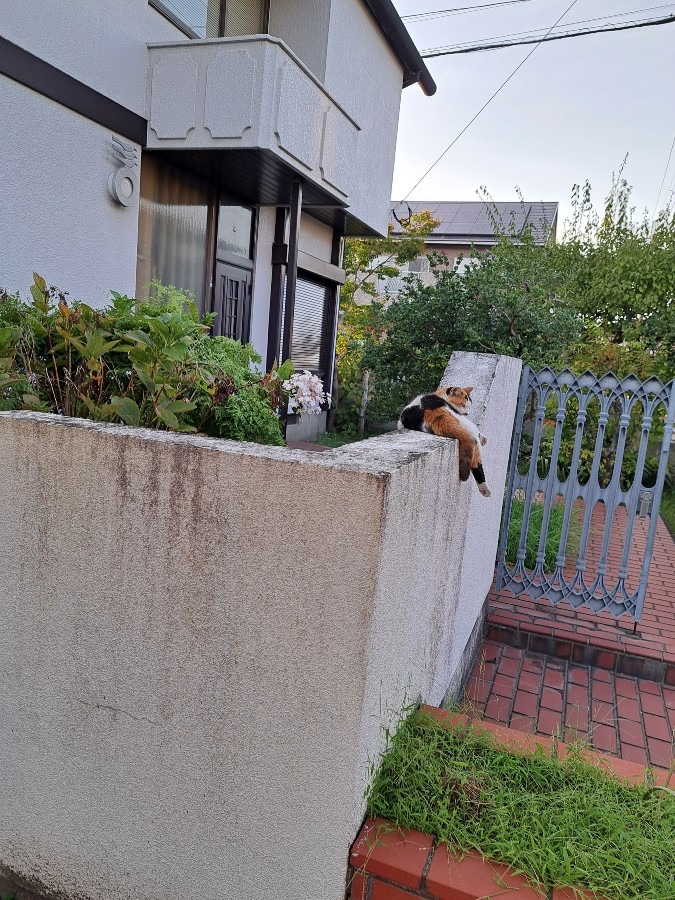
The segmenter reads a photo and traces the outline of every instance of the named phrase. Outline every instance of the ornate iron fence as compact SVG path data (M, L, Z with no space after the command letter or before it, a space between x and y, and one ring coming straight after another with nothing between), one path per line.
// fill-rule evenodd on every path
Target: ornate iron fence
M607 609L616 617L625 614L641 619L661 497L666 478L675 411L675 379L665 385L656 377L643 382L632 376L620 379L611 373L599 378L587 372L577 376L567 370L558 374L547 368L537 373L526 366L522 374L498 555L497 590L507 588L517 595L525 592L535 599L546 597L555 604L566 598L575 608L585 604L595 612ZM509 551L509 526L517 506L524 504L516 551L512 525ZM635 546L636 516L649 519L647 530L640 523L641 546ZM551 523L554 512L559 533L556 547L551 548Z

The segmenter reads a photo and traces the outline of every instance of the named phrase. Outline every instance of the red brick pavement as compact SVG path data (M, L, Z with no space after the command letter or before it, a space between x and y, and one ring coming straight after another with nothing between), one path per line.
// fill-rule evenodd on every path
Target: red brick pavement
M597 749L638 763L666 768L672 763L675 738L675 687L516 648L488 640L484 643L466 689L462 708L480 718L522 731L548 736L556 735L568 742L579 738Z
M585 606L575 610L566 600L555 606L545 598L535 601L525 595L516 598L508 591L491 594L488 600L487 638L515 646L630 675L649 678L675 686L675 542L659 517L648 581L643 615L637 626L628 615L616 619L608 610L595 614ZM637 585L640 561L645 545L648 521L636 519L630 553L628 583L633 590ZM627 519L624 506L616 513L608 557L608 580L618 568ZM593 516L587 556L589 562L598 558L604 520L601 510Z

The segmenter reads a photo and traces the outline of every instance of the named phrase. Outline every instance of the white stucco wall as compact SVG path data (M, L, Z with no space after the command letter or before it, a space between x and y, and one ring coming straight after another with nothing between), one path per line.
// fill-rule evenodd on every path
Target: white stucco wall
M326 262L331 262L333 234L333 229L303 212L301 217L299 243L300 250Z
M262 366L265 366L268 338L270 296L271 292L272 264L271 256L274 239L276 212L276 207L259 207L257 219L256 252L253 286L250 341L263 360Z
M330 16L331 0L270 0L269 33L282 39L305 64L320 81L324 81Z
M0 0L0 20L4 37L119 103L140 114L144 115L145 93L146 35L147 0L115 0L94 4L80 0L43 0L39 2L17 3L12 0Z
M403 77L402 66L386 41L362 0L334 0L331 5L330 27L324 85L358 123L361 128L358 139L356 157L351 161L353 178L349 198L349 211L359 219L385 235L387 230ZM420 90L415 85L407 90Z
M108 176L119 167L112 157L111 132L5 77L0 75L0 122L5 123L0 146L0 286L27 295L34 271L73 297L99 306L107 301L111 289L134 295L135 282L138 206L123 207L112 200L107 190Z
M0 493L0 744L4 754L0 784L0 870L11 871L56 897L90 900L343 900L349 847L360 822L369 767L382 745L382 729L412 700L440 703L453 676L452 666L491 580L519 368L517 361L464 355L453 361L452 378L476 385L475 413L490 441L484 457L493 498L480 497L473 483L459 484L456 443L416 433L394 434L320 454L19 413L0 413L0 450L5 478Z

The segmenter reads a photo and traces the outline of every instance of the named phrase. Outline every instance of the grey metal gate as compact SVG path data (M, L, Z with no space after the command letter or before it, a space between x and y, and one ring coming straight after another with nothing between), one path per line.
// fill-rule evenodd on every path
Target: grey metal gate
M575 608L585 604L595 612L607 609L616 617L627 613L637 621L641 618L661 496L665 482L675 414L675 380L664 385L657 377L643 382L631 375L621 380L611 373L599 378L588 372L576 376L568 370L557 374L547 368L536 373L526 365L522 374L498 553L497 590L507 588L517 595L525 593L535 599L545 597L555 604L566 598ZM558 518L559 539L552 549L549 530L553 513ZM637 516L649 521L640 523L641 545L633 553ZM513 521L522 504L522 523L516 536ZM635 437L636 451L626 447L629 433ZM578 547L570 551L570 540L575 528ZM528 551L527 538L531 529L535 539ZM654 448L655 432L660 448ZM617 527L621 507L621 528ZM511 523L511 546L508 550Z

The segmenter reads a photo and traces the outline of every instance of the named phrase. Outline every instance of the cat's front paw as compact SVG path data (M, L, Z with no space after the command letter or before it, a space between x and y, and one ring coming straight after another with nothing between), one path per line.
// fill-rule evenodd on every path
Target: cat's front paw
M486 436L481 433L479 433L479 441L481 445L481 446L485 446L487 442L487 440Z
M478 488L479 492L485 497L491 497L491 492L487 485L488 484L484 482L480 484L479 483Z

